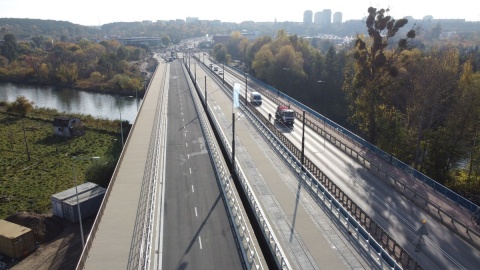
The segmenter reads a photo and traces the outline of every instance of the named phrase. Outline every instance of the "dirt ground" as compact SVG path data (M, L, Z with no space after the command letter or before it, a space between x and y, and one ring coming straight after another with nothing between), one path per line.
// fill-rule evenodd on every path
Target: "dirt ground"
M22 212L8 217L5 220L30 228L34 231L35 240L37 244L36 250L25 258L15 261L9 261L6 269L17 270L29 270L33 269L40 270L64 270L75 269L82 250L81 241L80 227L78 223L72 223L68 221L52 215L42 215ZM93 218L82 222L85 240L87 237L93 223Z

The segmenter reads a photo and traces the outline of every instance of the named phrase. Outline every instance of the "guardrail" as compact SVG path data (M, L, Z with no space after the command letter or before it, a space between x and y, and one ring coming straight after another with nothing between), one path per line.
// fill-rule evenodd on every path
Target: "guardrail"
M235 161L235 171L240 182L241 183L242 191L247 197L250 208L254 210L253 212L256 220L260 226L262 234L267 241L266 241L276 263L278 269L292 269L289 263L269 222L250 185L244 174L240 165ZM230 143L218 123L207 102L206 111L213 121L211 121L220 137L220 141L224 145L231 162L232 158L232 149ZM203 100L205 105L205 99L204 90L197 83L197 93ZM225 83L231 90L231 86L225 82ZM194 76L190 75L193 81Z
M199 87L195 80L194 82L194 87L191 87L192 95L206 141L206 143L210 157L214 166L217 177L217 181L221 189L224 201L227 208L227 212L237 240L242 251L243 261L248 269L264 269L259 254L253 241L252 242L253 237L248 228L247 221L239 204L240 200L238 199L234 190L234 184L228 169L224 163L222 154L217 147L217 142L215 136L211 133L209 124L199 97L195 94L193 89L197 89ZM183 71L187 72L185 66Z
M161 149L160 144L164 142L158 138L166 135L166 124L165 124L167 112L167 95L160 94L158 100L155 112L153 127L151 133L147 156L140 194L129 256L128 260L127 269L147 269L150 263L152 232L154 223L153 219L155 212L155 204L157 185L157 181L159 173L159 159L165 158L159 152Z

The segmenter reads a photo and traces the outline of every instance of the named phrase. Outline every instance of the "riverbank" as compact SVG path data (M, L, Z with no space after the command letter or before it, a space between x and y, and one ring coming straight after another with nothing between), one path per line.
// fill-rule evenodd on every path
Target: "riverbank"
M78 184L86 181L85 173L93 166L101 167L108 163L116 162L121 151L120 122L94 118L88 115L72 115L79 117L85 127L85 135L71 138L61 137L53 134L53 118L58 115L57 111L50 109L35 109L24 118L5 112L6 106L0 106L0 156L0 185L2 192L0 196L0 220L18 212L30 212L40 214L48 214L51 210L50 196L74 186L72 169L73 165L72 156L92 157L96 156L100 157L99 162L84 160L76 162L76 175ZM123 127L123 131L127 131L129 127ZM125 132L124 138L129 134Z

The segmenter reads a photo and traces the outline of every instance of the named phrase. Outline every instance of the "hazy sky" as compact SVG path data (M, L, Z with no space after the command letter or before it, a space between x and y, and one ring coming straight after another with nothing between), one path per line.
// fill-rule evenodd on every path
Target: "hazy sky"
M372 1L364 0L344 0L322 1L307 0L281 1L243 0L239 1L217 0L189 0L185 1L165 0L135 0L129 1L115 0L78 0L74 1L66 0L0 0L0 18L27 18L61 20L83 25L99 25L114 22L126 22L148 20L155 21L160 20L185 19L189 17L196 17L202 20L220 20L224 22L234 22L238 23L243 21L272 22L276 19L279 22L289 21L302 22L304 10L310 10L314 13L328 8L333 12L343 12L343 21L351 19L361 19L367 15L367 10L369 6L380 8L390 8L390 15L396 19L411 15L416 19L420 19L427 15L431 15L436 19L465 19L469 21L480 21L480 3L475 0L458 0L447 3L443 1L409 0L376 0ZM237 3L236 8L233 3Z

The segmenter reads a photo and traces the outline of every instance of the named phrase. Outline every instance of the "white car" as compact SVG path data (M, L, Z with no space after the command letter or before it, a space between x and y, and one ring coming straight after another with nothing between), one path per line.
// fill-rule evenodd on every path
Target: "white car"
M224 71L222 70L221 69L218 73L219 75L223 75Z

